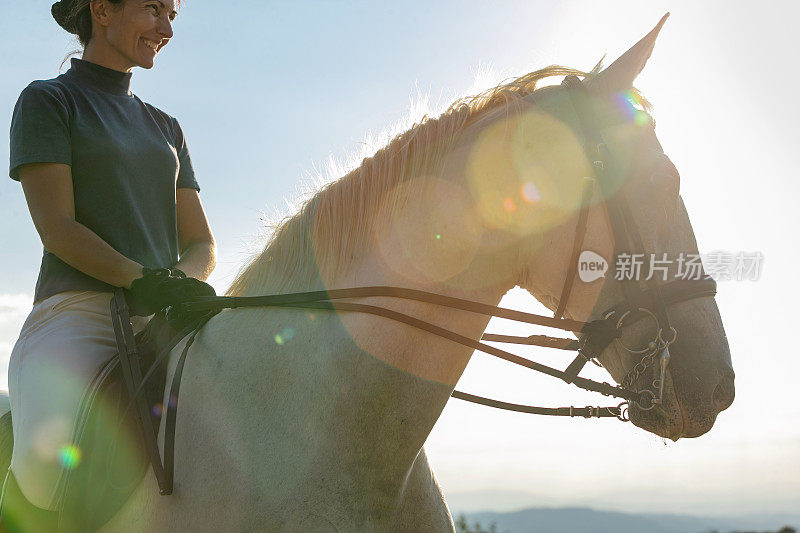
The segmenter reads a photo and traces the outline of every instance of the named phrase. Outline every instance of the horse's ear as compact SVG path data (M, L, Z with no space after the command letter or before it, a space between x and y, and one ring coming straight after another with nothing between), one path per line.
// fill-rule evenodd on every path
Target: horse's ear
M631 88L634 80L643 69L652 52L658 34L670 13L666 13L654 28L644 37L609 66L588 82L589 87L595 92L609 94L624 91Z

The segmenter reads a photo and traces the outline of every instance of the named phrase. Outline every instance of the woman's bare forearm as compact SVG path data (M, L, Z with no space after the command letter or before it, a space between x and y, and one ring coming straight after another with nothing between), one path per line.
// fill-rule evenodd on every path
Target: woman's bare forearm
M44 244L45 249L54 254L67 264L88 275L114 286L129 288L132 281L142 276L142 265L122 255L89 228L73 220L65 222L58 230L49 234L48 239Z
M215 251L215 246L214 242L197 242L188 246L181 256L177 264L174 266L182 271L189 277L197 278L202 281L206 281L216 266Z

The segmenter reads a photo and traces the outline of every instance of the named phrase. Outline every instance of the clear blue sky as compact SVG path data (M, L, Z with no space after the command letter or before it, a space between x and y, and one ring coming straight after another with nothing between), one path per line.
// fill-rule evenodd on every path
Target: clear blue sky
M633 427L601 422L543 420L451 403L427 442L433 467L452 502L467 501L463 493L478 493L487 506L534 504L590 504L606 508L702 513L800 510L800 408L796 396L800 364L791 335L796 331L798 251L794 242L800 216L796 154L798 123L795 22L800 19L796 3L771 4L769 10L745 9L728 2L442 2L210 2L190 0L175 24L175 39L159 56L153 71L134 70L132 91L180 119L188 140L211 225L218 242L218 267L210 281L221 292L254 245L263 214L287 213L286 204L331 156L340 160L363 153L366 135L392 130L405 119L420 117L419 92L435 114L456 97L554 62L589 70L605 52L613 59L649 30L665 11L672 11L639 86L656 105L659 138L682 173L682 191L702 250L761 251L766 257L761 281L724 283L717 299L729 337L737 379L737 400L706 437L667 445ZM77 45L49 16L49 1L6 2L1 23L0 160L7 168L9 120L17 95L32 80L56 77L61 59ZM0 179L0 368L4 366L31 302L42 250L18 182ZM555 405L585 405L598 399L475 357L463 379L462 389L504 395L509 400ZM538 309L530 297L515 292L503 304ZM486 491L514 490L513 497L492 496Z

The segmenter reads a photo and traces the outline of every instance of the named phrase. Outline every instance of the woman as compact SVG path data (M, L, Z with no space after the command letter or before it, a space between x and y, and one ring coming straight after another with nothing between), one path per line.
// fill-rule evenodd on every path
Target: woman
M53 528L63 498L65 473L80 451L72 449L79 418L79 406L94 372L117 353L109 306L115 287L125 287L136 331L141 330L151 313L193 295L214 295L214 289L204 283L215 266L215 245L198 194L199 190L181 127L173 117L146 103L129 91L133 67L153 68L155 58L173 37L172 22L177 14L176 0L63 0L52 5L52 15L63 29L77 35L84 49L81 59L73 58L68 72L50 80L34 81L22 91L13 114L11 132L10 177L21 182L32 218L45 248L32 308L12 353L9 366L9 386L15 443L11 466L4 485L0 515L6 528L10 522L27 522L25 530ZM65 452L71 452L72 462L64 460Z

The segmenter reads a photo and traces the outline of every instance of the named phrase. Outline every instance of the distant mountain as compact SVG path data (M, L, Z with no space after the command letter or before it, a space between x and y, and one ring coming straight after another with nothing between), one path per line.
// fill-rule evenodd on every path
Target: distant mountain
M751 531L776 531L785 526L797 528L800 524L800 515L750 515L738 517L707 517L687 515L659 514L633 514L595 510L588 508L532 508L511 512L490 512L464 513L470 526L478 521L485 530L493 523L497 525L497 533L708 533L714 531L721 533Z

